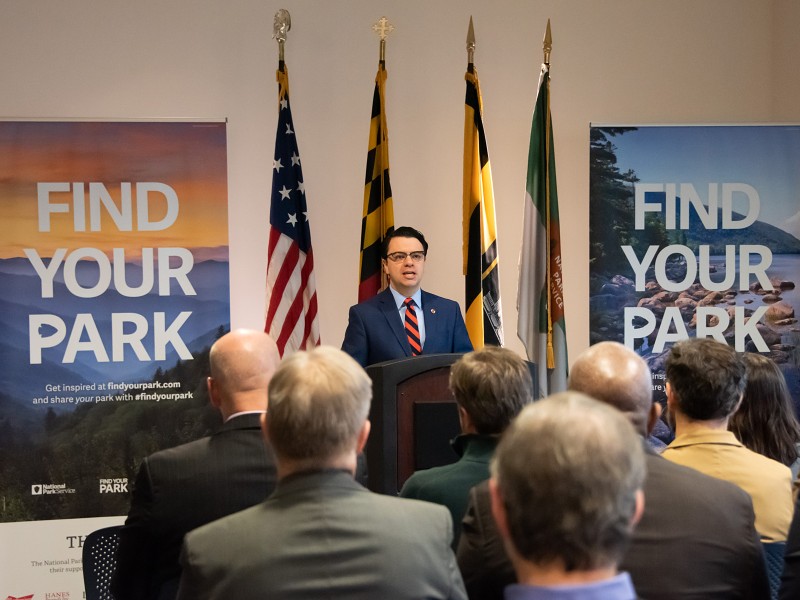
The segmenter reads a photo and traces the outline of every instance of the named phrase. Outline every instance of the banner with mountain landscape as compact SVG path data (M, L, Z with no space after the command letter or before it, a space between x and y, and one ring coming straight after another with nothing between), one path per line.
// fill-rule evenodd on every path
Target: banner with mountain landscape
M205 391L209 346L230 327L229 267L228 262L226 126L224 122L0 121L0 211L4 228L0 242L0 442L0 530L7 532L0 543L0 580L37 582L33 591L70 589L58 579L73 565L92 518L127 514L130 486L143 456L205 435L215 423ZM26 539L50 537L51 545L32 547Z
M800 308L800 294L795 286L800 270L800 126L592 126L590 132L590 343L608 340L623 342L645 358L653 371L654 397L664 403L664 361L673 342L688 337L714 337L740 350L763 353L774 359L784 372L796 406L800 410L800 333L795 312Z

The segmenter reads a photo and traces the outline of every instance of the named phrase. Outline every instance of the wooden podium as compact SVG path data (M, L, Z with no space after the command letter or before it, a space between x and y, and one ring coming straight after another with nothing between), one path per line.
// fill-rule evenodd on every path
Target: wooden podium
M450 367L462 354L434 354L388 361L365 368L373 383L373 397L370 410L371 431L365 451L368 471L368 488L375 492L397 495L405 482L415 471L454 462L459 458L450 446L450 441L460 433L457 406L448 386ZM534 364L526 361L533 381L533 398L537 397L537 372Z
M365 451L368 468L368 487L375 492L396 495L408 477L417 470L455 462L458 458L448 442L460 432L456 403L448 387L450 367L462 354L436 354L388 361L365 368L373 383L373 397L370 411L371 431Z

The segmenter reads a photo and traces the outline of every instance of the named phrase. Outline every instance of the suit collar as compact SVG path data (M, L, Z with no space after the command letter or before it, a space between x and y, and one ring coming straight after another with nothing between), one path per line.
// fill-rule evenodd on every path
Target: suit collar
M495 435L475 434L460 434L451 441L451 446L458 456L470 460L488 463L494 452L499 441L499 436Z
M397 341L403 350L405 356L411 356L411 351L403 325L400 319L397 307L394 298L390 289L386 287L377 297L381 311Z
M228 420L221 425L217 432L220 433L226 431L250 429L260 429L261 413L245 413Z
M422 290L422 309L424 312L426 340L441 340L447 337L444 330L445 324L439 317L438 313L441 308L440 297Z
M278 498L295 493L322 488L333 488L348 489L356 491L364 491L363 486L356 482L352 473L342 469L323 469L294 473L281 479L270 498Z
M398 312L403 305L406 297L398 291L388 286L387 290ZM414 301L417 307L421 309L423 305L422 302L422 290L420 289L410 296Z

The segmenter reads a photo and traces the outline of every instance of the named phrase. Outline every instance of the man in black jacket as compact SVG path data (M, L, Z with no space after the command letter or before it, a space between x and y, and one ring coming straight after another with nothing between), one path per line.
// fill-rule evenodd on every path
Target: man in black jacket
M180 577L179 554L184 535L190 530L263 501L276 487L276 470L272 452L265 444L261 434L260 418L267 408L267 385L281 360L275 343L266 333L250 330L236 330L221 337L210 349L210 376L207 381L210 401L221 413L223 425L211 436L153 454L143 460L133 488L131 508L121 533L117 569L112 582L112 590L117 600L165 600L175 598Z

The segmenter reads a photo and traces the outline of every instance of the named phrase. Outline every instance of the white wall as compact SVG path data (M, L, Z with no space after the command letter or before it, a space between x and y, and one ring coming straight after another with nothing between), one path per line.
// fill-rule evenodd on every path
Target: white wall
M323 342L339 345L346 325L347 309L356 299L359 234L371 98L378 57L378 41L370 26L385 14L395 27L387 46L389 136L396 223L418 226L431 242L426 288L463 301L461 269L461 173L466 29L472 14L478 41L476 57L485 106L485 120L495 183L506 337L511 348L523 351L516 337L516 268L529 130L546 20L552 19L552 100L561 209L569 344L573 357L588 344L588 129L590 123L800 122L799 37L800 3L790 0L561 0L402 0L136 0L0 0L0 117L129 118L228 118L232 326L263 326L267 218L277 109L277 44L271 39L273 15L280 7L290 10L293 24L286 47L295 123L302 156L314 245Z

